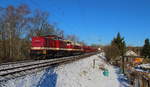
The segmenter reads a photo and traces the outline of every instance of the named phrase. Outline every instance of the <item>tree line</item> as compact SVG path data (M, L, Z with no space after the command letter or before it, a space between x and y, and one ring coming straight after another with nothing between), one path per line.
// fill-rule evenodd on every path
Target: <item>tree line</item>
M34 10L35 11L31 10L30 9L27 5L23 4L20 5L16 7L11 5L10 5L5 8L1 7L0 8L0 62L16 61L21 60L29 59L30 45L31 38L32 36L47 35L54 34L52 35L57 35L61 37L66 37L64 38L69 39L75 41L79 41L75 35L64 35L64 31L56 27L57 26L53 23L50 23L49 20L49 16L50 16L48 12L42 11L38 9Z
M23 4L20 5L16 7L11 5L10 5L5 8L4 8L0 6L0 62L4 62L21 60L30 59L30 55L29 57L30 51L30 45L31 37L34 36L47 35L54 34L52 35L57 35L66 39L83 44L87 44L83 41L79 41L79 38L75 35L64 35L64 31L58 28L57 27L54 23L50 23L49 20L50 15L49 14L48 12L42 11L38 9L34 10L30 10L30 9L27 5ZM110 45L106 46L105 47L106 56L108 59L109 60L113 60L117 58L119 56L123 56L126 51L126 44L124 38L118 33L116 37L112 40ZM143 46L141 51L141 55L145 57L150 57L150 44L149 39L146 39L145 41L145 45Z
M124 37L121 36L119 32L116 37L115 36L113 40L112 40L110 45L104 47L104 52L105 50L107 60L109 61L113 61L118 59L118 57L124 56L127 50L127 47L125 42ZM141 47L140 53L142 53L139 55L145 58L148 58L148 61L150 61L150 42L148 38L146 39L145 40L144 46Z

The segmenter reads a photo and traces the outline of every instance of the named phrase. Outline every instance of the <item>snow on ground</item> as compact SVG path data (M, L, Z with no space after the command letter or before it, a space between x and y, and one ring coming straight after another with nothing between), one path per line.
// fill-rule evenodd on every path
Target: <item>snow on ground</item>
M36 74L28 75L27 76L14 79L10 80L2 85L2 87L129 87L128 83L127 85L127 80L123 75L119 74L119 68L117 68L111 65L107 64L104 60L105 60L104 53L102 53L97 55L96 55L86 58L80 60L75 62L59 66L55 68L50 68L37 73ZM103 66L109 70L109 75L108 77L103 75L103 70L99 69L99 66ZM95 61L95 66L93 63L94 59Z
M139 65L134 68L136 71L143 72L150 73L150 63L146 63L148 64L143 64Z
M101 60L102 55L101 54L99 55L92 56L86 59L83 59L77 62L73 62L75 63L59 66L56 70L57 75L58 73L57 83L56 87L128 87L126 83L125 85L125 79L123 82L123 78L119 78L117 72L118 74L118 68L116 68L108 64L102 59ZM103 70L101 70L99 69L99 65L104 65L104 67L108 69L110 73L108 77L105 77L103 74ZM96 60L95 68L93 68L93 60Z
M146 63L148 64L143 64L137 66L139 67L147 69L150 69L150 63Z

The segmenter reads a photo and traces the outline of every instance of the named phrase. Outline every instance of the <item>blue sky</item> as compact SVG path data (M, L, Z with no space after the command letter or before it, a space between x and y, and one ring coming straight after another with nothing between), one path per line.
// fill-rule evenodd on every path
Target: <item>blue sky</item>
M139 46L143 45L144 39L150 37L150 0L0 0L0 6L5 7L9 5L16 5L16 6L22 3L28 4L31 10L38 8L44 11L48 11L51 15L49 19L50 21L58 23L57 24L57 26L65 31L65 34L74 34L76 35L82 40L89 44L94 43L99 43L105 45L105 44L109 44L110 42L117 33L118 32L120 32L123 37L124 35L127 44L130 45Z

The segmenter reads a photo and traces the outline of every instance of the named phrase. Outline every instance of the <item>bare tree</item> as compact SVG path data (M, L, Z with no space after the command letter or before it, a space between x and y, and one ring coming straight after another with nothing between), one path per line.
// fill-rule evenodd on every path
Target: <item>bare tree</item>
M118 57L118 53L119 55L120 53L119 49L115 46L111 45L107 46L104 47L104 52L105 50L107 60L110 61L114 60Z
M78 42L79 40L77 36L75 35L67 35L66 38L68 40L70 40L74 42Z
M56 29L54 34L59 36L60 37L64 38L64 31L60 29Z
M56 26L50 23L49 22L49 14L46 12L42 12L44 11L37 10L34 12L29 9L27 5L21 5L17 7L11 5L5 8L0 7L0 51L0 63L2 59L3 62L12 61L21 60L29 57L30 43L30 39L32 36L45 35L55 34L60 36L61 37L65 36L64 35L64 31L59 29L56 29Z
M49 14L47 12L43 12L39 10L36 10L34 14L34 17L32 19L32 28L30 32L31 32L30 35L30 36L34 36L47 35L54 34L55 30L54 26L51 24L49 24L48 20Z
M20 6L16 8L13 6L8 6L8 7L4 9L4 11L0 13L0 17L2 20L0 21L1 23L0 27L1 31L3 48L3 53L1 54L5 54L3 56L7 61L9 60L11 61L16 59L20 57L21 53L20 54L21 50L20 52L21 44L21 40L20 38L22 37L24 30L25 32L27 28L28 18L26 17L30 12L27 6L25 5L20 5Z

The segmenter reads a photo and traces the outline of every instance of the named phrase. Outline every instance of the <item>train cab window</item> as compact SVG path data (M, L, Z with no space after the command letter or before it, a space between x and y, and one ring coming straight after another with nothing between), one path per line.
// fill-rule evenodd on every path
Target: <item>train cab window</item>
M67 44L71 44L71 42L67 42Z

